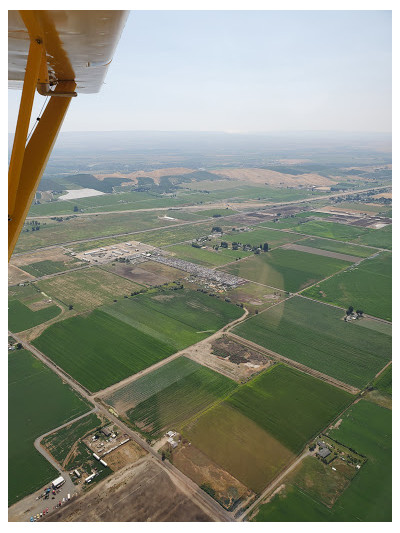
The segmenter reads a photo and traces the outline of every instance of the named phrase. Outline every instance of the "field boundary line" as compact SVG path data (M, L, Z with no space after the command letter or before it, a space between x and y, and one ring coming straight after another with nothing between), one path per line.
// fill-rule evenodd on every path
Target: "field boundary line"
M225 325L219 330L215 332L211 335L185 348L150 366L116 383L91 395L91 398L97 398L101 399L110 394L146 375L161 367L175 359L185 355L186 351L194 347L207 342L225 332L227 327L233 327L239 323L247 317L249 313L245 307L244 312L242 316Z
M315 378L319 379L352 394L360 394L361 389L345 383L319 371L313 369L303 364L288 358L278 353L263 347L228 331L228 335L232 336L236 340L257 350L265 355L267 355L292 367Z

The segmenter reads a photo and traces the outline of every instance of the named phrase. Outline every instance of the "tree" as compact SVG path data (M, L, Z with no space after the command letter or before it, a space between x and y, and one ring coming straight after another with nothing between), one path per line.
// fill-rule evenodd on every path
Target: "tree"
M356 310L356 313L358 317L362 317L364 312L363 310Z
M68 307L70 311L71 310L73 309L73 305L69 305Z
M268 252L269 248L269 244L268 243L264 243L263 246L263 250L264 252Z
M221 247L224 248L228 248L228 243L226 241L222 241L221 243Z
M18 349L18 350L22 349L22 344L21 343L17 343L16 345L16 349Z
M222 228L218 226L214 226L213 228L212 226L212 232L218 233L222 233Z
M351 306L350 305L346 312L347 317L348 316L352 314L354 310L355 309Z
M75 212L78 212L79 210L78 206L75 205L73 208L74 213Z

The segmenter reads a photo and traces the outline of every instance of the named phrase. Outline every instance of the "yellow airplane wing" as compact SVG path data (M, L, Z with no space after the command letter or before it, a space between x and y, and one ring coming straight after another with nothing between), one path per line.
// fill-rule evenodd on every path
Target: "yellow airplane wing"
M20 106L9 167L9 259L13 251L71 100L80 93L95 93L100 90L129 12L98 10L94 11L38 10L27 10L23 11L9 11L9 88L22 89ZM50 97L45 109L28 143L27 138L34 97L36 89L42 95Z

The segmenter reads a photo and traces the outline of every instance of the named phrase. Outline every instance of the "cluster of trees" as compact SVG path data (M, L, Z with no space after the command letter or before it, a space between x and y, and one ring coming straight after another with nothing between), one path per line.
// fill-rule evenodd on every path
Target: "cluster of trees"
M346 311L346 316L345 318L353 316L356 314L357 318L361 318L363 316L364 312L363 310L359 309L354 312L354 307L350 305Z

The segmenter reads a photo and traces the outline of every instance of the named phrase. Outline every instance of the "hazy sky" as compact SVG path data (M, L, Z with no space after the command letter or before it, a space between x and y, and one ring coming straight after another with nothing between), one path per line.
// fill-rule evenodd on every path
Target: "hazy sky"
M80 95L73 100L62 131L111 130L271 131L284 130L391 131L391 13L387 11L134 11L129 17L101 92L93 95ZM20 95L20 91L9 91L9 131L14 131ZM36 96L35 113L41 108L43 97Z

